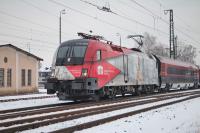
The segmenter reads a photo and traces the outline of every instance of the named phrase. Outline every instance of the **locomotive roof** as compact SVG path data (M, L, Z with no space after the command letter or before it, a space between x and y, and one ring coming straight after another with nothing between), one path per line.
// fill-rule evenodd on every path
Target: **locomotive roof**
M122 48L123 49L125 50L125 49L141 53L145 54L142 52L142 51L136 48L131 48L121 47L112 43L113 42L104 42L100 40L88 39L71 39L73 40L69 40L62 43L61 44L59 47L68 46L75 46L80 45L78 46L83 45L87 46L89 41L91 40L94 41L106 44L111 47L111 48L116 50L117 49L121 49L119 50L120 52Z
M195 64L190 63L181 61L180 60L176 60L164 57L158 56L159 60L160 58L161 63L171 64L174 65L187 67L198 68Z
M71 45L73 46L76 45L88 45L89 39L72 39L74 40L69 40L62 43L61 44L60 46L64 46L69 45L67 46Z

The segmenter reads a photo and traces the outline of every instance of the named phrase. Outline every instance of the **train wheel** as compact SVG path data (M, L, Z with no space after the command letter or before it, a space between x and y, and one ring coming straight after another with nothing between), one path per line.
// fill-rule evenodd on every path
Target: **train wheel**
M125 88L123 87L121 87L120 91L123 98L125 95Z
M141 95L142 87L143 86L140 86L135 89L135 94L136 96L140 96Z
M93 98L94 101L99 102L100 100L100 96L98 95L94 95Z
M194 87L192 88L197 89L198 87L198 83L194 83Z
M116 92L114 88L113 88L109 90L109 99L115 99L116 95Z

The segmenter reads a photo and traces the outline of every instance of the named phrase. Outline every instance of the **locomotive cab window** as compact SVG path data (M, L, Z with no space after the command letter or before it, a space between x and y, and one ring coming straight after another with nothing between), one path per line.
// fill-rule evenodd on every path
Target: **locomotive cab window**
M57 54L56 63L57 66L70 65L79 65L83 64L86 50L87 48L87 42L81 42L83 43L75 42L66 42L66 43L59 47Z
M98 50L96 54L97 59L96 57L97 61L99 61L101 60L101 50Z

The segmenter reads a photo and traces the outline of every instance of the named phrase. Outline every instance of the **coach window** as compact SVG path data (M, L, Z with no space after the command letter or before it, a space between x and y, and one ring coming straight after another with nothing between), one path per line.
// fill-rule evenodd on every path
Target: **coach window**
M96 57L97 57L97 61L100 61L101 59L101 50L98 50L96 54L97 54Z
M3 87L4 87L4 69L2 68L0 68L0 88Z

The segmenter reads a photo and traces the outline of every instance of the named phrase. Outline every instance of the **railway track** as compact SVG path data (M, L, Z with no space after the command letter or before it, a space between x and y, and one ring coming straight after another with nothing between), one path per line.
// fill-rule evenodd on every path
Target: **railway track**
M79 107L80 105L83 107L84 107L84 105L87 107L87 106L91 106L92 104L96 104L98 105L103 104L108 102L104 100L103 101L103 102L101 101L97 103L97 102L86 101L82 102L78 101L79 102L70 102L64 103L52 104L46 105L36 106L21 108L5 110L0 110L0 119L2 115L7 113L8 115L13 114L14 114L15 116L16 112L22 112L21 114L24 114L25 115L29 112L37 112L38 110L40 111L44 110L44 114L46 109L48 113L49 111L49 109L53 111L54 111L54 109L58 111L60 110L67 109L63 106L68 106L70 105L69 109L70 108L75 108L76 106ZM140 96L135 96L134 98L131 96L132 99L135 100L142 98L147 98L161 95L165 95L172 94L177 92L178 93L183 93L181 92L185 93L185 91L187 92L188 90L184 90L180 91L173 91L166 93L156 94L156 93L149 95L148 93L148 96L144 94ZM126 97L119 97L113 101L108 101L110 102L114 102L114 103L122 100L126 101L127 100L131 97L128 96ZM71 105L73 105L74 103L75 107L71 107ZM197 89L195 90L191 90L194 91L198 91ZM24 113L23 111L26 111L26 113L25 114ZM19 114L21 113L18 113L16 114L21 115ZM81 105L83 103L85 104ZM42 113L41 111L40 113ZM33 111L34 110L36 111Z
M78 131L89 128L103 124L113 121L117 120L118 119L134 115L144 112L159 108L166 106L167 106L178 103L188 100L193 99L199 97L200 97L200 95L194 95L196 96L191 96L186 98L175 101L154 106L141 109L134 111L133 111L126 113L113 116L97 120L85 123L62 129L50 132L51 133L72 133L76 131Z
M156 97L160 97L160 95L163 96L171 94L172 96L177 94L173 92L170 93L157 95L153 94L155 95L146 96L146 95L134 97L120 97L114 100L108 101L110 100L104 100L97 103L98 102L90 102L92 101L84 102L75 102L63 103L47 105L31 107L15 109L8 110L4 110L0 111L0 119L2 120L10 118L21 117L23 117L29 115L33 115L45 113L52 112L60 111L65 110L71 109L82 108L91 106L96 105L102 105L110 103L114 103L123 102L131 100L137 100ZM172 94L173 93L175 94Z
M12 114L16 112L30 111L35 110L47 108L56 107L62 106L66 105L75 104L74 102L68 102L70 103L65 103L51 104L47 105L35 106L23 108L12 109L6 110L0 110L0 114L2 114L0 116L4 114Z
M4 121L0 121L0 132L3 133L13 132L26 130L31 129L32 129L43 126L60 122L68 121L80 118L109 112L123 109L131 107L136 107L136 106L148 104L171 99L176 98L184 98L175 101L171 101L171 102L151 107L145 109L145 108L140 110L118 115L111 117L106 118L92 122L87 123L74 126L64 129L56 131L57 132L73 132L73 131L91 127L97 125L114 120L138 113L150 110L151 109L158 108L164 106L165 106L186 100L193 98L199 97L200 95L200 91L195 91L195 92L173 93L175 94L170 93L159 95L154 95L146 97L129 98L123 99L119 99L115 101L105 101L97 103L96 104L91 102L82 104L80 103L76 105L70 105L62 107L58 107L56 111L55 109L57 108L52 108L52 110L48 109L34 110L37 112L33 112L29 111L32 113L20 112L15 113L8 115L9 114L1 115L0 114L0 119ZM6 120L6 116L8 120L8 116L10 121ZM20 119L18 118L20 115ZM24 115L21 114L26 114Z

